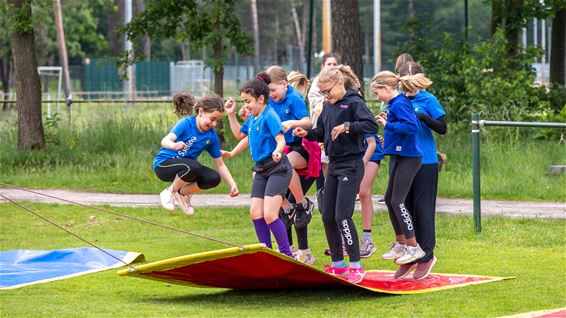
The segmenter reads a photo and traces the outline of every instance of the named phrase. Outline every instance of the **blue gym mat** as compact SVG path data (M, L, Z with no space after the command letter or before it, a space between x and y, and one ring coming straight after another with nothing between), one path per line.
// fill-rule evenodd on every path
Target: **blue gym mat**
M125 266L123 263L95 248L71 248L73 249L51 250L13 250L0 252L0 290L17 288L35 284L42 283L69 278L114 268ZM103 249L107 252L128 264L137 261L144 261L144 256L140 253Z

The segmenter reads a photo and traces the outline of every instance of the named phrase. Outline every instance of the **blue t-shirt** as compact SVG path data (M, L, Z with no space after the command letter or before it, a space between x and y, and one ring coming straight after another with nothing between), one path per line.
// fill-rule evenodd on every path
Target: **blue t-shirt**
M412 105L408 98L403 94L399 94L389 101L387 121L384 130L384 146L383 153L387 155L395 155L407 157L422 157L423 154L420 143L417 138L419 130L419 121Z
M417 113L421 112L434 119L437 119L445 115L446 113L434 95L431 94L424 90L420 90L412 99L410 98L411 103ZM423 151L422 164L433 164L438 163L435 140L434 138L432 129L423 122L419 120L420 127L418 135L417 135Z
M214 128L201 133L197 127L195 116L188 116L179 120L171 130L177 137L176 142L183 141L186 145L184 149L178 150L174 150L161 147L153 162L153 169L155 170L159 164L168 159L175 158L186 158L196 160L205 149L213 158L217 158L221 157L220 144Z
M376 147L370 159L370 161L375 161L382 160L384 156L383 153L383 149L379 141L377 134L365 134L364 137L364 147L367 149L368 144L366 140L366 139L370 137L374 137L376 142Z
M287 88L287 92L284 98L278 102L273 101L273 100L270 96L269 100L269 104L275 112L279 117L281 122L292 120L299 120L305 117L308 117L309 115L307 108L302 95L296 90L292 86L288 85ZM287 144L290 144L301 139L292 135L292 128L285 134L285 139Z
M275 138L278 134L283 132L281 121L278 116L270 105L267 105L263 112L257 118L253 115L246 121L245 126L248 127L248 132L243 132L248 135L249 148L252 159L255 162L259 162L264 159L271 156L277 145Z

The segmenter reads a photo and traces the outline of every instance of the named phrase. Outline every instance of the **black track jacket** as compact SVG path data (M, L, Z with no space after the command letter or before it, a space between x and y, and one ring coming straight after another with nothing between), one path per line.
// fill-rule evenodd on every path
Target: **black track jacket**
M323 142L325 147L326 154L331 161L339 162L362 158L365 151L364 142L364 134L374 134L378 132L379 128L372 114L359 94L353 91L347 91L343 97L334 104L327 102L324 106L323 110L317 121L317 127L312 129L307 130L308 133L306 137L309 140ZM331 132L333 128L345 122L350 122L349 133L341 133L334 142L331 137Z

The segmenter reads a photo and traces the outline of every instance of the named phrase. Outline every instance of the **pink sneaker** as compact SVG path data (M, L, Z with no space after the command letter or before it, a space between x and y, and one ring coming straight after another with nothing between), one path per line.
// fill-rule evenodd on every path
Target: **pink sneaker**
M327 264L324 264L324 270L325 272L335 276L337 276L344 279L348 279L349 277L349 267L340 268L336 268L331 266Z
M363 279L365 275L365 272L363 267L359 268L351 267L349 269L348 281L355 284L360 283Z

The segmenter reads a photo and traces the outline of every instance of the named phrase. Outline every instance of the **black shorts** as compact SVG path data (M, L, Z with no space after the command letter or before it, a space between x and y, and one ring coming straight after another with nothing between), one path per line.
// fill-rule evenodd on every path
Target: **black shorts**
M263 198L266 196L274 196L279 195L284 196L286 193L290 183L293 169L286 155L283 155L280 161L276 163L271 157L269 157L256 164L252 169L255 173L253 184L252 183L251 197Z
M308 163L309 158L309 154L306 150L302 145L302 141L296 141L288 145L290 149L290 152L296 152L302 156L307 162Z

